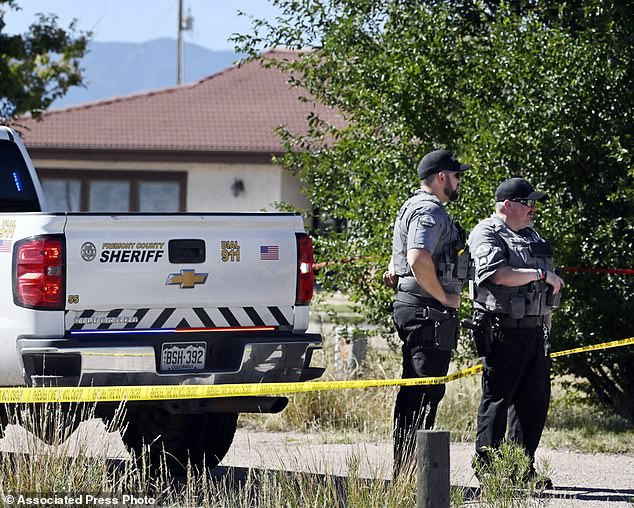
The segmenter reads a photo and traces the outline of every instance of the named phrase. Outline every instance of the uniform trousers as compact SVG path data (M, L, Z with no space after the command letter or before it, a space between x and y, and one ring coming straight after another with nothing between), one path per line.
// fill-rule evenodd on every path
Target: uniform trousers
M403 343L402 349L403 357L403 378L433 377L447 375L451 352L438 350L432 346L435 321L422 317L422 306L395 301L394 306L394 319L399 336ZM438 406L445 392L445 384L439 385L405 386L401 387L396 399L394 414L394 470L395 474L412 464L416 439L416 431L420 429L431 429L434 424ZM430 299L430 306L442 311L445 307Z
M530 328L501 328L500 337L495 337L491 345L491 352L483 359L482 396L478 412L476 443L477 456L487 462L487 450L499 447L507 431L507 418L510 407L511 423L508 430L508 439L523 446L529 458L533 461L546 420L550 399L550 374L551 358L544 353L544 337L543 330L541 326Z

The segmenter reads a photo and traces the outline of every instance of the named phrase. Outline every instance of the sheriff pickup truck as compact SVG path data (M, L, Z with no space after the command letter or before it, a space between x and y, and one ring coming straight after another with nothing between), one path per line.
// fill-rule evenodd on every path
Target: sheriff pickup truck
M290 213L71 213L46 211L43 193L33 165L17 132L0 126L0 279L0 386L87 386L164 385L299 382L320 377L324 369L310 365L314 351L321 348L321 335L307 333L314 279L312 242L304 232L301 216ZM240 412L280 412L287 404L286 397L247 397L137 402L126 405L124 442L139 454L145 442L153 459L164 453L172 470L177 471L189 461L196 466L214 467L230 449ZM114 416L116 404L98 403L96 413L105 420ZM0 412L2 426L6 426L8 410Z

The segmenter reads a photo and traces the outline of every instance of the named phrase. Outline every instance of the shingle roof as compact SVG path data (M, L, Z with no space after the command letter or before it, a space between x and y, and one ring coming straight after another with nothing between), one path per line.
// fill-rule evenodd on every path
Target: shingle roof
M77 149L210 152L264 152L273 153L281 151L281 141L272 129L285 124L292 132L305 132L307 116L312 109L327 120L337 122L339 118L335 111L298 100L306 91L288 86L288 76L276 69L263 67L259 61L251 61L239 67L232 67L195 83L45 112L42 121L37 122L31 119L21 119L23 139L29 148L50 149ZM291 50L275 49L262 54L262 58L292 58L297 54Z

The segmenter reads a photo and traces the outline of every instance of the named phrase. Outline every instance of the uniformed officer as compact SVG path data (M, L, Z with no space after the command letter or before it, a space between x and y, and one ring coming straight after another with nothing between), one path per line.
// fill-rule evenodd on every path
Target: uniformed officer
M393 316L398 334L403 343L403 379L447 375L451 352L456 346L458 327L457 309L460 303L459 293L468 274L469 260L464 233L445 211L444 204L457 198L461 173L471 167L457 161L455 156L448 150L437 150L424 155L417 170L421 181L421 188L402 205L395 222L391 263L383 278L385 284L397 290L397 297L394 303ZM438 405L445 392L445 385L402 387L397 396L394 414L394 475L412 464L416 430L433 428Z
M483 357L482 396L478 412L475 467L477 474L483 472L492 451L499 446L506 432L509 408L513 423L509 429L509 439L522 445L533 462L546 419L550 397L550 359L548 338L551 326L551 312L558 304L564 282L553 270L553 260L550 246L533 228L537 202L546 198L545 194L535 190L524 178L510 178L501 183L495 193L495 211L492 216L481 221L470 234L468 243L475 266L475 279L470 290L474 303L474 336L479 353ZM545 486L553 485L549 479L542 477ZM529 476L536 476L532 465Z

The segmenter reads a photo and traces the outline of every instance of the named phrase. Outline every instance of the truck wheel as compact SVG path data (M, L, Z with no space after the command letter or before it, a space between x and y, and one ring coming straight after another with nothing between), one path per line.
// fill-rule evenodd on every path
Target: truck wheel
M237 424L238 413L173 414L159 407L151 407L128 415L128 426L122 440L134 451L137 458L144 452L143 446L149 446L150 466L157 469L163 456L171 476L185 475L188 459L197 470L215 467L226 454L233 440Z
M83 405L64 403L35 403L33 404L14 404L6 406L0 417L0 424L5 425L9 422L17 424L33 434L48 445L58 445L64 442L74 432L85 417L85 409Z
M10 421L10 417L11 411L9 408L9 404L0 404L0 438L4 436L5 430Z

